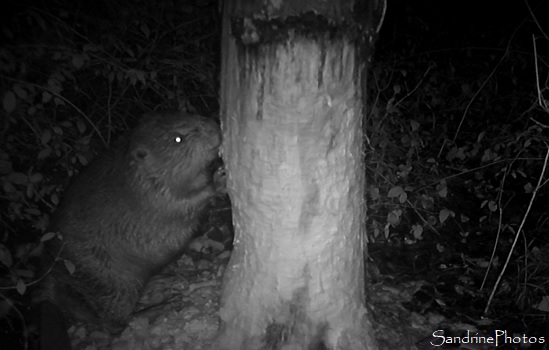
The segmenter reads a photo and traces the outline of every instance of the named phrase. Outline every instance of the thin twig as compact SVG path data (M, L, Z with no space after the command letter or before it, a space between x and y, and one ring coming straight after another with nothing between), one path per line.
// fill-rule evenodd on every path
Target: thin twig
M450 175L423 186L415 190L416 192L434 186L443 181L448 180L452 178L459 177L466 174L485 168L495 165L500 163L509 161L509 159L499 159L487 164L483 165L473 168L464 170L452 175ZM519 160L530 160L528 161L538 160L538 158L524 157L516 158L512 161Z
M399 100L392 106L390 107L395 108L398 106L409 97L420 87L432 68L434 67L433 65L429 65L429 66L418 83L417 82L416 86L403 97Z
M543 100L540 87L539 78L539 72L537 56L537 48L535 35L532 35L533 44L534 56L535 77L536 83L536 88L538 92L538 104L543 107Z
M504 173L503 177L500 183L500 187L498 193L498 213L499 211L498 227L494 244L491 257L488 265L481 285L479 290L483 290L490 271L492 265L494 261L497 250L497 247L499 243L500 236L502 229L503 215L502 198L503 190L505 186L506 177L510 170L512 165L512 162L506 169Z
M521 27L520 24L511 35L510 39L508 40L506 48L503 54L498 62L494 67L488 76L484 81L468 104L463 114L453 139L452 142L454 144L460 132L460 130L470 108L477 97L491 79L509 53L511 45L515 36Z
M533 191L532 196L529 202L528 207L524 215L520 225L515 235L515 237L508 255L504 265L496 281L492 290L486 306L483 313L483 314L487 316L488 310L499 285L504 274L511 259L512 255L521 233L524 225L528 217L534 201L536 197L537 193L541 186L544 177L548 162L549 158L549 145L546 144L547 150L544 160L543 166L536 186Z

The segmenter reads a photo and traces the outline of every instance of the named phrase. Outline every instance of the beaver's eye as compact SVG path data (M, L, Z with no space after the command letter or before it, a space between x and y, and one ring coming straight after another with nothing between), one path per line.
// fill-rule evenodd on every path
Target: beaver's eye
M185 139L183 135L176 133L171 136L171 139L176 143L180 143L184 142Z

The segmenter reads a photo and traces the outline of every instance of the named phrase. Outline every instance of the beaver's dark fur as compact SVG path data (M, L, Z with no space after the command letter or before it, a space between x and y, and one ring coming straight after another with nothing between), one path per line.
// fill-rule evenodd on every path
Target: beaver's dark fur
M45 266L54 264L53 270L46 276L40 295L58 305L66 316L113 330L126 324L149 277L181 254L182 250L193 234L201 215L217 193L212 164L217 158L221 139L219 127L213 120L201 116L172 112L151 114L144 117L135 129L125 135L74 178L68 187L52 220L51 231L62 234L62 240L54 239L47 244ZM74 265L74 274L67 271L65 259Z

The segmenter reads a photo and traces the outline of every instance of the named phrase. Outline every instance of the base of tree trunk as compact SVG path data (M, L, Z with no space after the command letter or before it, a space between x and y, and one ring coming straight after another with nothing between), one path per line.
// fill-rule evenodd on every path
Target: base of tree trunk
M325 322L317 322L310 320L304 320L297 317L288 320L284 323L272 323L266 326L262 335L251 335L245 330L227 326L222 330L213 349L220 350L364 350L377 349L377 342L370 337L371 327L366 317L362 320L368 324L344 328L330 325Z

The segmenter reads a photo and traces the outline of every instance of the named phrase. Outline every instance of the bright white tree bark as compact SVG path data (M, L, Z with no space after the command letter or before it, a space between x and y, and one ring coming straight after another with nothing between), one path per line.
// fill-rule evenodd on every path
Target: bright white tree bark
M286 40L254 44L256 27L252 22L246 22L240 36L226 34L229 23L226 16L222 73L222 126L224 138L223 153L228 175L228 190L232 201L235 230L234 250L226 274L221 316L224 325L219 342L221 349L306 349L322 345L329 349L377 349L364 303L364 262L365 213L364 192L365 180L362 132L362 78L364 64L355 41L344 35L331 38L326 35L311 37L290 34Z

